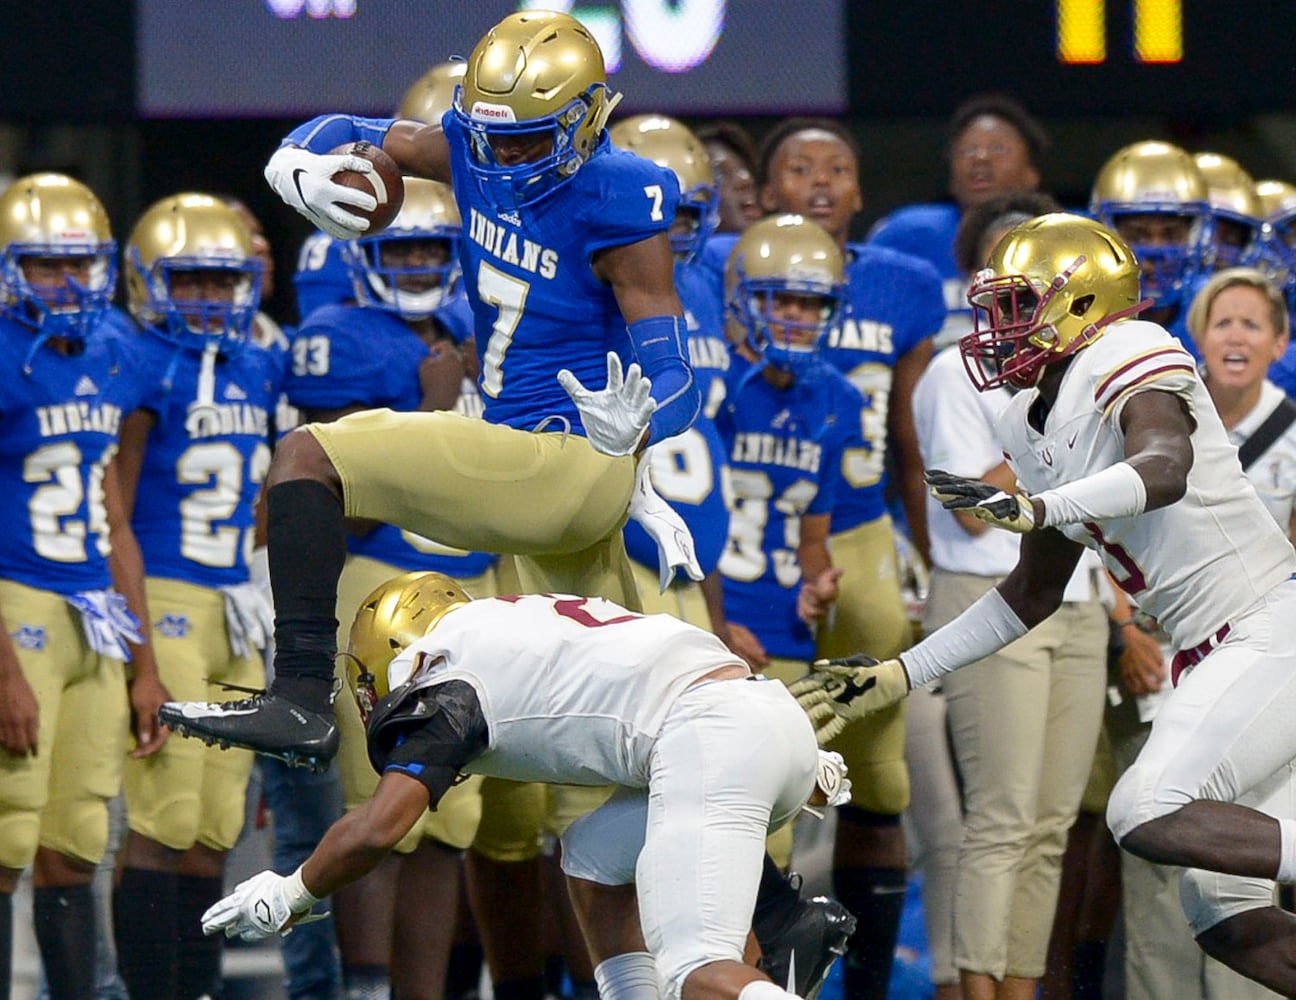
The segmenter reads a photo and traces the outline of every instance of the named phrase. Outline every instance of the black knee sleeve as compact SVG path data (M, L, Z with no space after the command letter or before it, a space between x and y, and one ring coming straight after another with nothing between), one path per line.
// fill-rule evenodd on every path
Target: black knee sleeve
M338 624L335 614L338 582L346 557L345 521L341 502L328 486L314 480L302 479L278 483L267 492L269 565L275 609L275 689L312 708L300 695L301 688L317 689L322 681L325 695L331 690ZM284 691L283 680L296 690Z
M126 867L113 894L114 939L118 958L118 971L131 997L174 996L177 984L178 946L175 935L178 888L178 877L173 873Z
M198 1000L201 996L219 996L221 981L221 964L224 939L222 935L204 935L201 923L202 914L223 897L223 882L222 878L181 875L177 877L176 934L178 949L177 1000Z
M33 919L38 947L51 997L57 1000L95 1000L95 966L96 926L94 902L90 884L80 886L36 888L33 893Z
M784 875L767 852L763 859L763 867L752 922L753 931L762 950L766 950L785 927L799 913L799 879Z
M10 1000L12 959L12 894L3 892L0 896L0 1000Z
M833 884L836 897L857 919L857 930L848 942L844 968L845 995L853 1000L886 1000L907 883L907 872L903 869L881 868L846 868L833 871Z

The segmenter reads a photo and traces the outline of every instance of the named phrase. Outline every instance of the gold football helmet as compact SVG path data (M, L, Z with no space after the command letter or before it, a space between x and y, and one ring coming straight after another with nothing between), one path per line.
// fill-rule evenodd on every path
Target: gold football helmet
M15 180L0 196L0 305L6 314L39 331L41 342L52 336L82 339L97 319L108 309L116 282L116 248L106 211L91 189L68 176L55 173L38 173Z
M797 214L768 217L750 226L732 247L726 267L725 296L731 339L745 342L775 367L804 374L819 364L819 346L838 316L845 297L844 258L835 241L820 225ZM784 299L820 299L818 314L813 321L800 321L781 315Z
M507 16L477 43L469 57L464 79L455 96L454 117L468 131L473 151L468 164L487 199L507 211L544 197L570 178L593 152L603 137L606 121L621 96L608 90L602 53L591 32L569 14L532 9Z
M403 97L394 117L432 124L439 124L443 116L454 104L455 91L465 76L467 63L461 60L454 60L435 65L414 82Z
M401 209L391 224L378 234L345 243L342 252L350 273L359 305L391 311L410 321L434 315L459 289L462 222L451 188L436 181L411 177L405 179L405 194Z
M449 612L473 599L450 577L434 572L415 571L398 576L378 587L366 597L359 607L349 633L347 664L349 683L362 717L366 724L374 706L390 692L388 668L393 659L409 646L432 630Z
M1254 192L1257 199L1262 217L1267 220L1281 213L1296 214L1296 186L1285 181L1276 179L1266 179L1255 182Z
M681 197L676 216L676 225L670 232L671 245L678 258L686 262L693 259L718 225L719 194L707 149L686 126L674 119L662 115L649 114L631 117L617 123L609 129L610 140L617 147L631 151L673 172L680 186ZM681 224L681 214L689 226L685 230Z
M1214 243L1213 266L1215 270L1238 266L1250 266L1258 261L1264 218L1262 208L1255 192L1255 182L1236 160L1220 154L1205 152L1194 154L1194 161L1206 182L1214 221Z
M1175 145L1157 141L1145 141L1126 146L1113 155L1101 168L1092 189L1090 212L1107 227L1121 234L1138 223L1132 217L1152 217L1164 220L1181 220L1182 239L1131 237L1128 241L1143 268L1144 290L1158 308L1178 305L1184 292L1198 276L1210 270L1214 241L1208 185L1190 154Z
M1255 191L1265 222L1263 229L1261 259L1259 265L1274 282L1284 289L1289 302L1296 308L1296 186L1284 181L1271 179L1256 182Z
M217 337L223 350L229 350L246 340L259 304L262 265L253 248L251 232L237 212L217 198L197 193L184 193L161 199L143 213L130 235L125 256L129 309L138 321L178 344L201 350ZM207 274L192 294L176 295L173 289L177 276L184 282L199 272Z
M1040 216L1011 229L994 248L986 268L974 275L967 298L974 308L975 328L958 342L970 377L980 390L1007 385L1020 389L1035 386L1048 365L1064 360L1097 339L1109 324L1133 315L1151 303L1140 300L1140 270L1133 252L1118 234L1101 223L1085 217L1061 212Z

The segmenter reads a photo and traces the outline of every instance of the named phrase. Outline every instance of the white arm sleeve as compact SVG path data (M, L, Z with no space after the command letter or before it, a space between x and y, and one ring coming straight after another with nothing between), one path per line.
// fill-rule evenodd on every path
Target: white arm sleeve
M912 688L916 688L953 671L990 655L1026 633L1028 629L995 588L981 597L956 618L901 655Z
M1129 517L1142 513L1146 505L1146 487L1139 473L1126 462L1119 462L1099 472L1034 496L1044 504L1043 527L1056 527L1060 525Z

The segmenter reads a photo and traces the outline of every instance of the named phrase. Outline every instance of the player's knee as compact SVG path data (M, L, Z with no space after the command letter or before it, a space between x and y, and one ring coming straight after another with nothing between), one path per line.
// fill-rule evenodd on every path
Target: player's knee
M536 859L542 852L546 798L546 785L487 778L481 784L481 809L479 821L472 843L472 851L486 860L499 863L515 863Z
M39 840L41 847L92 866L98 864L106 853L109 830L107 800L88 797L71 802L51 802L41 816Z
M289 480L307 479L317 481L329 486L340 494L341 486L339 473L325 449L311 432L305 427L298 427L285 436L276 446L267 480L267 488Z
M1230 948L1232 942L1245 936L1241 922L1229 920L1247 912L1272 906L1274 884L1269 880L1226 875L1197 869L1185 869L1180 878L1180 903L1195 939L1209 931L1212 947Z
M35 857L38 843L40 823L39 812L32 810L18 809L0 806L0 868L22 870L29 866Z
M898 816L908 808L910 801L910 785L908 769L905 761L901 760L878 765L865 769L860 783L864 788L856 789L856 782L852 779L852 794L851 805L858 809L877 814Z
M153 809L128 811L130 829L139 835L173 850L186 851L197 842L201 823L201 806L196 796L191 797L187 796L156 804ZM208 836L210 846L225 849L234 845L232 839L227 846L223 843L229 839L229 833L211 829ZM241 807L237 815L240 830L243 816ZM239 830L235 829L233 836L236 841Z
M1137 837L1127 841L1137 828L1172 813L1191 802L1190 795L1166 785L1136 763L1121 776L1109 797L1106 814L1107 824L1118 843L1137 854Z

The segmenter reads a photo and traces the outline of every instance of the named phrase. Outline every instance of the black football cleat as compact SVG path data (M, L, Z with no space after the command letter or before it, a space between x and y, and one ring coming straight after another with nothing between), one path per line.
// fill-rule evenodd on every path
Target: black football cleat
M823 895L801 901L798 914L780 933L761 959L760 968L780 987L806 1000L814 1000L826 979L835 960L845 954L847 941L856 929L857 919L840 903Z
M218 745L222 750L237 746L280 760L291 766L306 767L317 773L324 771L338 751L339 733L334 716L313 712L271 692L261 692L240 700L221 703L195 702L166 702L159 709L159 719L177 734L198 739L209 745Z

